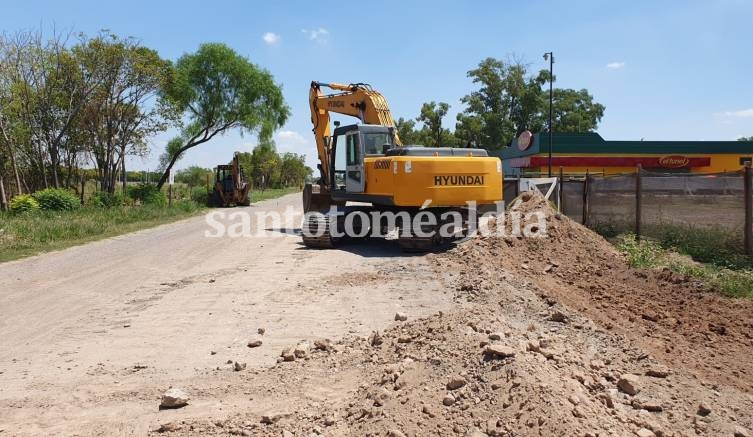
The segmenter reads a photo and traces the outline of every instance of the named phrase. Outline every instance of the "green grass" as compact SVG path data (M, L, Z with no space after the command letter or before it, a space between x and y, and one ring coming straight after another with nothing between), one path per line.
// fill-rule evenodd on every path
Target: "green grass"
M299 192L302 190L297 187L289 187L287 188L276 188L266 189L262 191L258 189L253 189L251 193L251 199L252 203L276 198L281 197L288 194Z
M728 252L724 240L718 241L709 240L709 235L699 235L703 232L696 232L697 237L683 234L682 239L676 240L677 235L657 240L643 239L638 242L633 234L622 235L617 238L617 248L627 254L629 264L634 267L641 268L668 268L673 271L700 279L727 296L736 297L753 298L753 272L750 268L750 260L746 257L733 252ZM704 263L689 257L693 254L687 252L693 252L716 262ZM670 249L664 246L670 241L678 244ZM705 240L709 245L705 247L700 244ZM720 250L719 255L715 257L714 250ZM689 256L681 256L677 253L683 254Z
M742 231L736 232L721 228L699 228L687 226L665 226L656 231L652 231L651 235L656 235L659 243L663 248L676 251L689 256L697 261L735 270L753 270L753 257L744 255Z
M54 212L44 211L16 215L8 213L0 213L0 263L49 251L56 250L100 239L131 232L186 218L201 213L205 209L194 202L176 201L171 208L149 205L106 208L84 207L71 211Z
M102 208L87 206L71 211L54 212L50 211L40 211L24 214L15 214L0 212L0 262L4 262L102 239L156 226L190 217L206 211L206 207L188 200L173 200L172 206L145 205ZM283 188L252 192L252 202L272 199L300 191L298 188Z

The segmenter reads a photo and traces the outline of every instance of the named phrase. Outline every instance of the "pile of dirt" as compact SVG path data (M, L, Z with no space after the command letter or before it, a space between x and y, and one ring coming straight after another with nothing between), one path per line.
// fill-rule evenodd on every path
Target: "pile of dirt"
M182 435L389 436L450 435L481 436L558 435L577 436L636 435L640 436L753 435L753 402L751 377L745 368L753 351L750 322L741 316L753 314L750 302L721 298L700 284L668 272L629 269L622 255L603 239L552 210L539 195L525 195L517 208L522 212L542 211L546 217L546 238L492 236L473 239L444 254L429 255L438 275L454 290L457 304L452 310L416 320L398 321L387 330L364 337L351 337L332 342L307 339L308 344L322 345L266 370L237 372L237 384L259 405L259 411L230 411L223 417L189 419L156 427L154 433Z
M540 211L546 218L546 236L542 238L490 237L476 239L446 255L452 259L467 266L466 270L473 276L474 263L483 260L487 267L502 268L535 283L542 298L559 301L589 317L602 326L628 336L670 365L690 366L699 376L717 383L732 385L749 392L753 391L753 371L749 367L749 357L753 356L753 304L750 300L728 298L699 280L664 269L660 270L634 269L627 264L624 256L602 237L559 213L538 193L524 193L519 199L517 210L523 214Z

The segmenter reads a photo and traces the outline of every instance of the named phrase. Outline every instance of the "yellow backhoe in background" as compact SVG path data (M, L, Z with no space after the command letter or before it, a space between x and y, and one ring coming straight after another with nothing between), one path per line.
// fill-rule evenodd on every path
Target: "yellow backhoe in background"
M441 225L440 214L449 211L456 211L468 218L468 202L475 202L477 206L491 205L502 200L502 165L498 158L488 157L487 152L481 149L404 146L396 132L394 121L385 98L367 84L358 83L346 85L313 81L310 87L310 108L319 161L318 166L320 177L317 185L306 185L303 195L304 211L319 211L323 214L309 214L304 222L303 240L307 247L334 247L340 240L329 232L334 210L342 212L333 223L339 230L349 215L359 210L368 214L373 211L403 212L412 219L418 212L426 211L436 216L436 231ZM430 250L445 242L438 231L430 237L413 235L397 237L402 249L414 251ZM345 126L336 125L333 132L330 127L330 113L346 114L356 118L362 123ZM385 223L358 223L362 227L384 227ZM334 90L333 94L324 94L323 88Z
M212 206L218 207L241 206L249 206L251 202L250 197L250 192L251 186L248 182L239 161L239 156L237 151L229 164L219 165L214 169L215 177L213 188L210 194L210 199Z

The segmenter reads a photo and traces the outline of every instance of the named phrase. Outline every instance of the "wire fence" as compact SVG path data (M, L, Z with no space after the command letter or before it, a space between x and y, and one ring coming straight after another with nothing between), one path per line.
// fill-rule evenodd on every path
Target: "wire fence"
M627 232L658 238L670 227L724 232L740 242L740 248L751 252L751 223L746 224L747 210L753 210L753 201L750 190L750 168L738 171L712 174L697 174L659 173L638 169L634 173L608 176L597 174L563 177L556 196L552 199L567 216L602 233L614 235ZM517 195L517 180L513 179L505 183L505 198L510 199ZM746 173L749 183L746 193Z

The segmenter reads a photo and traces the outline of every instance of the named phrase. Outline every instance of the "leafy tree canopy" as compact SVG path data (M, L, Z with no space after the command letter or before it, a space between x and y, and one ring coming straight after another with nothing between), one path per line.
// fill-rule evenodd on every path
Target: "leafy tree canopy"
M270 138L274 130L284 124L289 114L289 109L284 101L281 90L269 72L256 66L227 46L220 43L202 44L196 53L182 56L176 63L172 77L163 93L163 100L185 115L187 122L180 137L183 143L179 148L165 151L168 157L164 173L158 186L164 184L170 169L185 151L210 140L215 136L232 129L257 133L261 139Z

